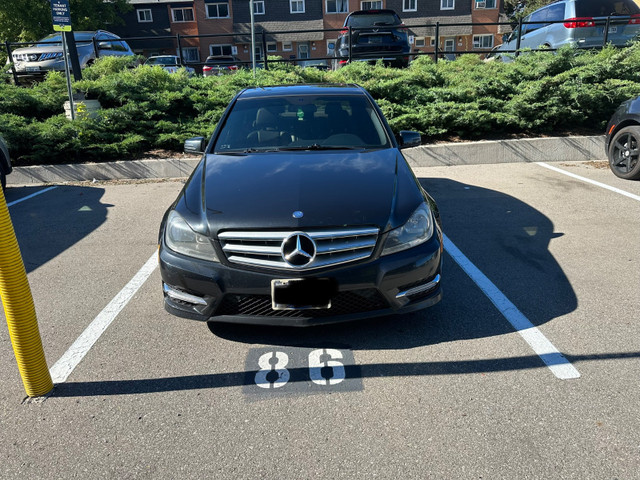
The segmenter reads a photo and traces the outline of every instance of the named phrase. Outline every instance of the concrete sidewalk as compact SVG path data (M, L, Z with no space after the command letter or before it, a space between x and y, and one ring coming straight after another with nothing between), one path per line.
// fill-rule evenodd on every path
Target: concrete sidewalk
M604 136L573 136L512 140L466 142L426 145L404 150L403 153L412 167L424 167L526 162L579 161L605 160ZM7 178L7 183L16 185L101 180L172 178L188 177L200 159L167 158L169 159L123 161L116 162L18 167Z

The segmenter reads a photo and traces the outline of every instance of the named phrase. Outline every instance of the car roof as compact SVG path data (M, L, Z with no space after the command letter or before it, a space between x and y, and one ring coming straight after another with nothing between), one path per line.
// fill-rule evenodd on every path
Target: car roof
M351 16L377 14L383 13L384 14L390 14L397 15L396 11L391 9L375 9L373 10L361 10L355 11L349 14L349 16Z
M320 95L327 94L358 95L366 95L363 88L354 84L297 84L295 85L285 85L262 87L251 87L243 90L238 97L245 98L283 96L298 95Z

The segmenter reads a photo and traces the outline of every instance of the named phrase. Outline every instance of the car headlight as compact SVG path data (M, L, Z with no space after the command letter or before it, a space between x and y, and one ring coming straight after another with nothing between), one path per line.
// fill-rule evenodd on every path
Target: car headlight
M434 230L434 225L432 213L426 201L418 207L404 225L393 230L389 234L385 242L382 255L387 255L408 249L428 241L432 237Z
M165 229L165 243L171 250L184 255L210 261L218 261L217 255L209 238L194 232L183 218L175 211L175 210L170 212Z

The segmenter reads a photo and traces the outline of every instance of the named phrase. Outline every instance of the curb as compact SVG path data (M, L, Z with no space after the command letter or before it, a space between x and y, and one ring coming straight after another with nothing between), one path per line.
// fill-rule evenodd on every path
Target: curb
M413 168L425 167L529 162L581 161L602 160L607 158L604 149L604 136L571 136L544 138L452 143L422 146L403 150L404 156ZM14 185L73 182L78 181L142 179L182 178L189 176L200 159L171 159L121 161L104 163L92 163L19 167L14 168L12 174L7 177L7 184Z

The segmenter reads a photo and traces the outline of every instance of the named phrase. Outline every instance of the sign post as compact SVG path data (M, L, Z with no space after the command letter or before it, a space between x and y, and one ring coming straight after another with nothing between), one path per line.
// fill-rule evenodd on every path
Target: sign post
M73 95L71 85L67 44L64 32L72 32L69 0L51 0L51 5L53 26L53 30L59 32L62 40L62 44L65 67L65 74L69 99L72 120L75 120L75 106L73 100Z

